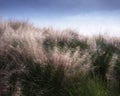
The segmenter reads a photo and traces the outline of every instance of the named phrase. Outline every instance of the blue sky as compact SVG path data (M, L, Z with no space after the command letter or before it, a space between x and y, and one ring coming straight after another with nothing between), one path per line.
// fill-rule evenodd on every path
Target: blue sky
M78 31L84 34L89 34L103 32L105 33L109 31L110 34L115 34L118 35L120 31L120 27L119 29L120 23L120 0L0 0L0 16L1 16L6 19L29 19L29 21L34 23L34 24L38 26L38 25L42 27L47 26L52 26L59 29L70 28Z

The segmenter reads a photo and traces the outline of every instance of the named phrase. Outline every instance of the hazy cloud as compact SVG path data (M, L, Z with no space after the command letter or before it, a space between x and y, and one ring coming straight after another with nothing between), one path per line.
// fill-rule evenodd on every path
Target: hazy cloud
M120 0L0 0L0 11L17 10L22 10L26 8L27 9L25 10L33 8L32 9L34 10L39 11L41 10L42 11L46 11L63 12L81 12L98 11L110 11L119 10L120 8Z

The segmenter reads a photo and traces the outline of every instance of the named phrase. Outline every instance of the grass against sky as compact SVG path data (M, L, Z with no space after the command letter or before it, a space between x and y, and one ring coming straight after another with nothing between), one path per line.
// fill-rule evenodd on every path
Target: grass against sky
M118 0L0 0L0 16L4 18L5 19L13 19L24 20L28 19L29 21L34 23L35 25L43 27L53 26L54 28L61 29L69 28L75 30L79 31L81 33L89 35L97 33L108 33L112 35L119 35L120 30L119 25L120 27L120 1Z

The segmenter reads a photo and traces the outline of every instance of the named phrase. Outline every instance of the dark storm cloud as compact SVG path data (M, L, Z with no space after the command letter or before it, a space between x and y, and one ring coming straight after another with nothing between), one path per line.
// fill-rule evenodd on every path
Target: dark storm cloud
M0 11L5 13L6 12L12 11L23 10L29 11L31 10L40 12L39 11L49 12L47 11L52 12L59 12L57 13L64 12L86 12L91 11L89 12L94 11L110 11L119 10L120 8L120 0L0 0Z

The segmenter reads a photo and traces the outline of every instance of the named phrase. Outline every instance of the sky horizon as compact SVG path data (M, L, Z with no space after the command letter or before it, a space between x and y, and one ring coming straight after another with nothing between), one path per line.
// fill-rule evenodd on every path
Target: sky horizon
M83 34L87 35L98 34L103 32L103 34L106 33L112 35L120 36L120 27L119 29L120 23L120 1L118 0L74 0L30 0L0 0L0 16L4 18L2 19L7 19L24 20L28 20L33 23L37 26L44 27L52 26L56 28L57 29L64 29L68 28L76 30Z

